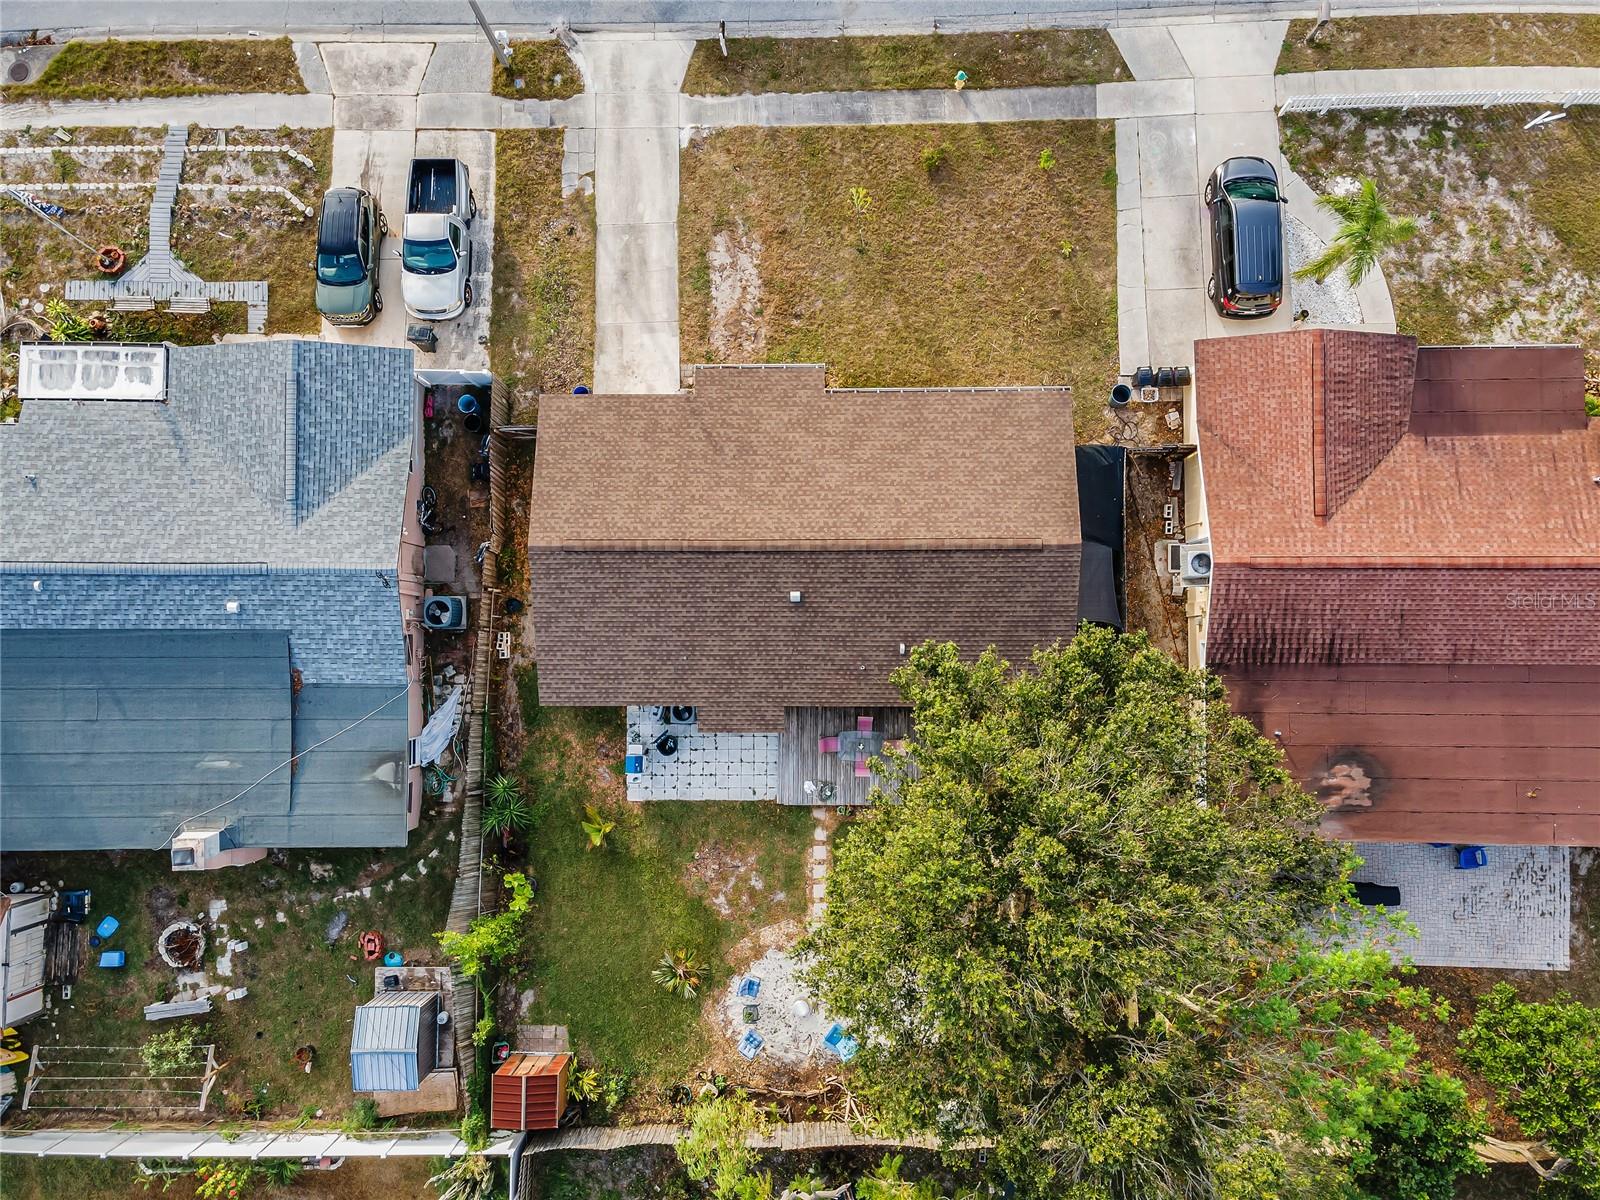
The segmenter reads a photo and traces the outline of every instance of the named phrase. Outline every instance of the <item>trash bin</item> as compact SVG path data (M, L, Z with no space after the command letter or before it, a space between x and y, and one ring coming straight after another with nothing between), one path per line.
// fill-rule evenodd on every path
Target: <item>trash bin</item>
M437 348L437 335L433 327L427 324L412 324L407 326L406 339L424 352L433 353Z

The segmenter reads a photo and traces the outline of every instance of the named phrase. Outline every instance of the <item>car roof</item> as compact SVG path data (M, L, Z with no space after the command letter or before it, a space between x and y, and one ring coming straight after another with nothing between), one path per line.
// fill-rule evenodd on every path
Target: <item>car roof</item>
M318 231L318 250L329 253L348 253L354 250L357 242L362 191L352 188L331 189L324 197Z
M1268 161L1258 157L1244 156L1227 159L1218 167L1219 178L1225 182L1238 179L1265 178L1277 182L1277 174L1273 165Z
M1283 236L1280 204L1272 201L1231 199L1235 215L1235 284L1242 291L1249 293L1277 290L1282 284L1282 250Z

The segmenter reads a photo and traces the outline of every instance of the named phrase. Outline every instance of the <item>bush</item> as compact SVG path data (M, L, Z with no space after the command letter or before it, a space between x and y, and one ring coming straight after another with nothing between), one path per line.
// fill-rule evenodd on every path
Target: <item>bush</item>
M1543 1139L1558 1156L1568 1160L1561 1178L1581 1189L1600 1189L1600 1011L1561 994L1548 1003L1522 1003L1511 984L1499 983L1482 999L1471 1026L1460 1034L1462 1060L1496 1088L1501 1104L1530 1136Z
M500 964L520 948L524 930L524 921L532 905L532 887L523 873L508 873L503 881L513 894L503 913L475 917L465 934L447 931L435 935L445 954L455 960L465 977L477 980L487 966Z
M753 1173L758 1153L746 1144L750 1135L768 1131L770 1119L745 1093L739 1091L698 1102L691 1112L689 1130L676 1145L676 1152L692 1180L710 1184L715 1200L729 1200L746 1195L750 1186L759 1180Z
M1479 1174L1488 1169L1473 1148L1489 1130L1484 1116L1471 1103L1460 1080L1431 1068L1414 1082L1389 1089L1382 1095L1377 1116L1366 1124L1370 1140L1352 1159L1352 1172L1362 1200L1452 1200L1459 1174Z
M924 149L921 158L922 164L926 172L930 175L935 174L947 165L952 150L948 141L938 145Z
M488 1117L481 1107L474 1105L463 1119L460 1132L461 1138L469 1150L476 1151L487 1145L489 1140L489 1130Z
M377 1127L380 1119L376 1103L370 1096L357 1099L349 1115L345 1119L341 1127L347 1132L357 1132L371 1130Z
M201 1063L196 1031L190 1029L170 1028L151 1034L139 1051L146 1071L149 1075L159 1077L169 1076L195 1071Z

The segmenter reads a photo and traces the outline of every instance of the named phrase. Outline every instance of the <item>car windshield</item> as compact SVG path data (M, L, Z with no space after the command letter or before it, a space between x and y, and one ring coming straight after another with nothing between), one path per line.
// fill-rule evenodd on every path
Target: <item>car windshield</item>
M1236 199L1274 201L1278 199L1277 187L1272 180L1258 178L1229 180L1224 186L1227 194Z
M359 257L356 253L337 254L324 252L319 252L317 256L317 279L324 284L342 286L354 285L361 282L365 276Z
M408 239L403 242L403 262L405 270L417 274L440 274L449 272L455 268L457 261L456 255L448 240L418 241Z

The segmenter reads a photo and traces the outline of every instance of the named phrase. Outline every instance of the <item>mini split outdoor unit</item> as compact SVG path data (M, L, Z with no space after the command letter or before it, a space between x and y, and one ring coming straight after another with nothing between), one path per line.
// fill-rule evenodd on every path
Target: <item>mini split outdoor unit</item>
M1190 543L1175 542L1168 545L1168 572L1178 577L1185 585L1204 585L1209 583L1212 567L1212 558L1208 539Z

